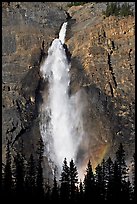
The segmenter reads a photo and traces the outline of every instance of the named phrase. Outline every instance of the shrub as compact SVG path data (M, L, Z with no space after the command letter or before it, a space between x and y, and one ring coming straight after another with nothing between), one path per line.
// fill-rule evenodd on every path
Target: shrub
M68 6L70 7L75 6L84 5L85 3L89 3L87 2L71 2Z
M126 3L122 4L120 12L121 17L122 16L126 16L130 15L133 16L133 10L131 10L131 5L128 4L130 3L124 2Z
M109 15L116 16L125 16L132 15L133 17L133 10L131 10L131 5L128 5L130 4L126 2L124 3L120 6L121 5L117 2L113 2L109 3L108 1L106 9L107 10L103 11L103 14L107 17L111 16Z

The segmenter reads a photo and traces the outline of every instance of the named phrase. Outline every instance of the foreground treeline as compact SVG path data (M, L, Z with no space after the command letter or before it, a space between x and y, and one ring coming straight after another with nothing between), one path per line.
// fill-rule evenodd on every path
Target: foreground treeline
M93 174L92 165L89 159L86 169L83 181L78 180L78 171L73 159L68 163L67 162L66 157L63 162L62 169L59 182L56 178L55 174L52 183L53 184L45 183L42 174L44 173L42 172L43 148L42 141L40 141L37 153L37 159L35 159L31 153L29 160L27 162L23 153L23 143L20 151L16 153L12 162L11 158L10 145L9 141L7 142L6 159L6 163L3 167L2 176L2 196L5 202L8 200L11 201L34 201L38 200L40 204L41 203L60 202L65 203L69 201L69 203L74 203L94 201L102 201L106 200L111 201L135 201L135 155L131 161L131 169L128 168L125 159L125 152L122 144L120 144L113 161L110 157L106 160L103 159L102 163L97 166Z

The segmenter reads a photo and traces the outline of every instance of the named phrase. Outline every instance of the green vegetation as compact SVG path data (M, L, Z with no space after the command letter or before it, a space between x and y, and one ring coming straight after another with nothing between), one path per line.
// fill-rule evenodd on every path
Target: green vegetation
M131 5L130 5L126 2L121 6L120 15L122 16L126 16L130 15L133 16L133 10L131 10Z
M84 5L85 3L89 3L87 2L71 2L68 6L70 7L75 6Z
M131 10L131 5L128 4L130 3L125 2L120 6L119 2L108 2L107 5L105 12L104 10L103 13L106 17L113 16L123 16L121 17L125 16L129 16L129 15L133 16L133 10Z

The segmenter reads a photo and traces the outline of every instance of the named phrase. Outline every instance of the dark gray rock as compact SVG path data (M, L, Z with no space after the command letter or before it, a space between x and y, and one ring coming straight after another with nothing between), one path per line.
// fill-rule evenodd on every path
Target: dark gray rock
M4 55L8 55L14 53L16 50L16 40L15 35L11 35L9 36L2 36L2 51Z
M38 117L38 104L37 97L38 91L37 91L39 83L40 77L39 71L40 63L42 59L46 54L51 42L58 32L62 24L66 19L66 15L60 4L56 3L44 2L10 2L10 4L3 2L2 9L2 26L3 30L2 37L2 52L3 56L2 71L2 87L3 91L2 98L2 104L3 108L2 117L3 122L2 125L3 132L2 136L3 148L6 144L6 138L10 138L11 142L13 143L13 147L19 146L18 142L21 137L25 138L24 141L25 150L29 158L30 152L30 148L33 152L33 146L35 150L35 141L38 141L40 137L39 128L39 123L36 118ZM42 44L44 41L44 49L42 54Z

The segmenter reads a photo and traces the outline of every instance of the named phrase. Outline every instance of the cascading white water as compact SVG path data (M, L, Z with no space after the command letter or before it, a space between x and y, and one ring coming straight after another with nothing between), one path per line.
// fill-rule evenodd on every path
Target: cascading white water
M61 41L63 45L65 42L65 38L66 32L67 22L65 22L62 26L59 34L59 38Z
M59 173L61 170L62 164L65 157L67 158L67 161L69 161L76 158L78 147L82 138L83 134L82 117L81 118L82 113L82 109L80 105L80 94L79 92L74 95L70 97L69 94L69 88L70 80L69 71L71 66L67 59L66 53L63 45L65 41L65 36L66 32L67 22L65 22L62 27L59 34L59 38L57 38L53 41L51 46L48 51L48 56L43 64L40 69L44 79L48 80L49 86L48 94L48 98L44 100L44 94L43 97L43 103L40 116L41 118L40 129L41 135L43 139L45 147L44 154L48 159L52 169L57 166Z

